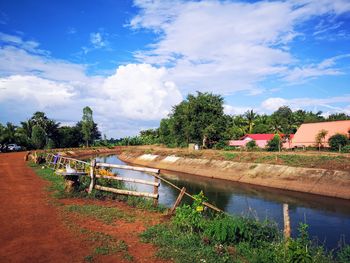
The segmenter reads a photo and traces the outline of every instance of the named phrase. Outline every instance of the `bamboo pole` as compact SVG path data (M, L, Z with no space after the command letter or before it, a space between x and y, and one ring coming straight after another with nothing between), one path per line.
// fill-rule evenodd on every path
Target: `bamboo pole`
M180 203L183 197L186 192L186 188L184 187L183 187L180 192L173 206L170 210L168 214L170 215L173 214L176 208Z
M291 230L290 225L289 208L288 204L283 204L283 210L284 226L284 237L287 238L285 239L290 238Z
M106 176L98 175L98 174L94 177L104 179L108 179L122 181L128 182L137 183L148 185L155 186L153 187L158 187L160 183L158 182L152 182L144 180L138 179L128 178L113 176Z
M98 185L95 185L94 188L98 190L106 191L115 193L119 194L128 195L137 196L153 198L158 198L158 195L152 194L153 193L139 192L126 190L110 188L111 187L106 187Z
M137 167L125 165L110 164L106 163L97 163L96 166L102 167L106 167L122 169L138 171L145 172L147 172L159 174L160 169L156 169L144 167Z
M180 191L182 190L182 189L178 187L169 181L157 175L153 175L156 177ZM207 202L203 202L203 206L204 204L205 206L214 210L218 212L224 212L224 211L211 204ZM185 195L186 195L192 199L195 200L195 198L190 194L186 192L185 191Z
M90 177L91 179L88 191L88 192L90 195L95 185L96 178L95 175L95 171L96 161L94 158L92 161L91 159L90 168Z

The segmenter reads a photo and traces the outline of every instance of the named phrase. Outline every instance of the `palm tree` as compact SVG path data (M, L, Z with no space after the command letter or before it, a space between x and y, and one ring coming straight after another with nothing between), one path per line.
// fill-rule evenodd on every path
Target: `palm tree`
M249 111L245 112L244 117L246 118L248 127L248 133L252 133L253 132L253 128L255 124L255 120L257 116L257 114L252 110L247 110Z

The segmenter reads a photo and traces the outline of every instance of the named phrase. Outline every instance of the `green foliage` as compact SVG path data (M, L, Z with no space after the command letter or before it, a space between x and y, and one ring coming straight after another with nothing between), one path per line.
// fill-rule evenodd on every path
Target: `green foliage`
M188 95L186 100L173 107L173 110L168 119L163 119L160 126L159 133L160 142L169 145L175 144L178 145L192 143L196 143L206 147L210 147L221 139L224 139L224 135L227 125L226 118L223 112L223 98L219 95L214 95L210 93L204 93L198 92L197 95Z
M267 150L270 151L280 151L282 147L282 142L279 135L277 134L275 135L274 136L272 140L268 141L267 146Z
M33 126L31 138L32 140L32 142L36 149L41 149L45 146L46 142L46 135L45 131L41 126L37 125L36 125L34 126Z
M222 153L224 158L227 160L231 160L236 158L238 155L237 153L223 152L225 153Z
M338 250L337 257L337 261L340 263L349 263L350 261L350 245L348 245L344 246L339 252Z
M252 150L257 148L257 145L255 140L253 140L249 141L246 145L246 147L248 150Z
M350 153L350 145L345 145L347 146L342 147L342 149L341 149L343 153Z
M86 143L87 147L92 141L93 122L93 112L90 107L86 107L83 109L82 126L82 130L83 138Z
M202 231L204 226L203 212L204 210L203 202L207 201L207 200L202 191L197 195L192 196L195 198L193 203L192 206L186 205L181 206L176 209L176 214L173 220L174 225L180 228L180 229L184 229L192 231Z
M336 134L330 137L328 142L330 146L333 151L337 151L341 150L341 148L349 144L349 140L346 135L340 134Z

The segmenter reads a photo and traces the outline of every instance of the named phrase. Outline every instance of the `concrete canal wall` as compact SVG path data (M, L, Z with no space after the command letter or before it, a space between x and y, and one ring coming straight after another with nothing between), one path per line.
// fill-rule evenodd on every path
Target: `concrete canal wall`
M350 199L350 171L344 171L309 168L293 167L282 165L278 165L251 163L247 163L228 161L203 159L149 154L121 152L118 156L121 160L135 165L139 165L195 175L244 183L262 186L308 193L346 199Z

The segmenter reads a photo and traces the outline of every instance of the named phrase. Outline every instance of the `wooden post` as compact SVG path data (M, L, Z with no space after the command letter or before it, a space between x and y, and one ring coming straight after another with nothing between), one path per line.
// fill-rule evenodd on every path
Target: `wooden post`
M290 224L289 209L288 204L283 204L283 210L284 226L284 237L287 238L285 239L290 238L291 232Z
M156 185L154 185L153 193L158 196L158 197L153 200L153 206L156 207L158 206L159 196L158 192L160 191L158 190L160 185L159 184L159 179L156 177L154 177L154 183L158 184Z
M90 165L90 177L91 179L88 191L89 195L91 193L95 185L96 178L95 176L95 172L96 160L94 159L92 159Z
M183 187L180 192L173 206L170 210L168 214L170 215L174 213L176 208L180 203L186 191L186 189L187 188Z

